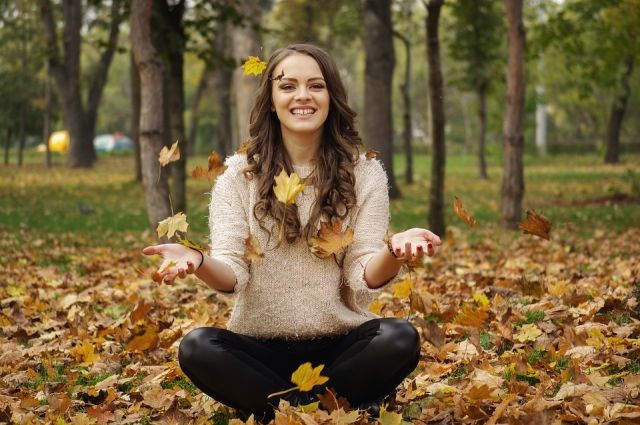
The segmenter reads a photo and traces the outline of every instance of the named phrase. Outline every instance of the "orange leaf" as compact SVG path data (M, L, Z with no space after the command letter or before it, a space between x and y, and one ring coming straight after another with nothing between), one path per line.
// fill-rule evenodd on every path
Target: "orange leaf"
M143 352L154 348L158 345L159 339L156 329L154 327L150 327L146 329L145 334L137 336L131 339L128 343L126 347L126 351L136 351Z
M254 236L250 234L248 238L245 241L245 249L244 258L247 263L251 263L253 261L261 260L264 256L264 254L260 248L259 244L257 240Z
M343 221L335 216L332 220L330 224L325 222L321 222L321 228L318 233L318 236L310 238L310 249L315 255L321 258L326 258L334 254L339 252L348 246L353 242L353 230L348 227L343 233L342 228Z
M471 217L462 204L462 202L456 197L454 197L454 202L453 206L455 211L457 215L471 227L475 227L476 223L477 224L475 219Z
M153 303L147 302L146 298L141 298L138 302L133 310L130 315L130 322L133 324L140 320L143 320L147 315L153 306Z
M518 226L522 229L525 234L529 234L537 236L550 241L551 222L543 215L539 214L532 210L526 211L527 217L526 221L520 222Z
M251 139L249 138L247 138L237 150L236 153L241 154L246 154L249 146L251 143Z
M214 151L212 151L208 159L208 167L206 170L200 166L196 166L192 173L192 177L196 179L210 180L216 177L221 174L225 171L227 167L223 164L218 153Z
M370 149L366 151L365 156L367 160L375 159L376 158L380 155L380 152L376 150Z
M176 161L180 159L180 151L178 145L179 141L176 141L169 149L165 146L162 148L159 154L158 161L160 162L161 166L165 166L170 163Z
M486 309L482 308L475 308L471 305L465 304L460 312L455 318L454 322L465 326L478 327L488 318L488 313Z

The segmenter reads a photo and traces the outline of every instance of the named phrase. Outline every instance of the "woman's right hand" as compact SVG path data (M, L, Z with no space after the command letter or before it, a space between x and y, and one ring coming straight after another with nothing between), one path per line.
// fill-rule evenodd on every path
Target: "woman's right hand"
M164 260L156 272L153 273L152 277L154 281L159 282L172 283L177 277L184 278L186 275L194 273L204 259L203 254L195 250L175 243L163 244L145 247L142 251L146 256L157 255L161 255Z

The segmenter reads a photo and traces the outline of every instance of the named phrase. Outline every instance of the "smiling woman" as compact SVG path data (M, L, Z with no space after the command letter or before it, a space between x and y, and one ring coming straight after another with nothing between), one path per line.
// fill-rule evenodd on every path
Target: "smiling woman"
M388 180L380 162L360 154L361 139L354 126L355 112L350 108L334 61L326 52L312 45L297 44L275 51L266 66L251 115L250 138L245 152L226 159L227 169L213 187L210 209L211 250L206 256L176 243L144 248L145 255L160 254L165 258L157 274L168 283L191 272L214 289L239 295L227 328L197 328L186 335L180 344L179 359L182 370L200 390L221 402L266 420L273 417L272 406L279 404L269 396L277 393L293 404L309 403L330 386L354 406L375 411L383 399L416 367L420 349L418 333L407 321L391 318L379 318L368 312L367 306L383 286L394 280L406 260L434 254L440 238L427 230L414 228L394 235L385 243L389 220ZM328 382L319 381L312 391L289 391L292 372L306 362L323 366ZM317 240L332 237L339 241L337 249L318 249ZM282 184L291 186L292 196L277 196ZM246 256L248 246L260 255ZM296 172L305 184L298 184Z

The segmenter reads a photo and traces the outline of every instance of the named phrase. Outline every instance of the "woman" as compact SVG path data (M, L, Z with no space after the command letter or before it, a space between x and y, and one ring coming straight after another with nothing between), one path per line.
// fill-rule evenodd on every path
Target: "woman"
M281 396L294 404L306 403L329 386L355 406L364 408L378 405L417 365L420 349L418 333L407 321L376 317L367 312L367 306L383 286L395 278L406 260L433 254L441 239L427 230L414 228L394 235L385 243L389 217L387 177L379 161L357 154L362 141L354 127L355 113L347 106L346 94L333 59L319 47L299 43L276 51L268 61L251 115L250 140L245 154L236 154L226 160L227 170L219 177L213 189L210 210L211 250L209 256L173 243L144 248L146 255L161 254L164 260L158 271L167 283L192 272L214 290L237 293L237 300L227 329L199 328L187 333L179 347L179 363L185 374L205 393L227 405L269 420L278 401L267 396L291 387L290 376L303 362L326 365L322 374L330 380L310 393L294 392ZM313 246L321 223L337 223L343 232L353 230L353 241L343 250L324 259ZM282 170L300 175L306 185L293 204L285 205L276 199L273 188L274 179ZM265 257L249 263L244 259L245 241L253 234Z

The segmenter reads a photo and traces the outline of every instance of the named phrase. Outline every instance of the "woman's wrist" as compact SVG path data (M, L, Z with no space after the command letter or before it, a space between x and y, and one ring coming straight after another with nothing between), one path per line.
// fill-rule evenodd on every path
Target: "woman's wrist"
M196 271L203 265L204 261L204 253L200 250L192 248L190 249L192 249L200 254L201 257L200 262L196 268L195 266L194 272Z
M387 238L386 243L387 250L394 259L399 262L403 262L405 261L404 257L399 257L393 248L392 242L392 238L391 236Z

